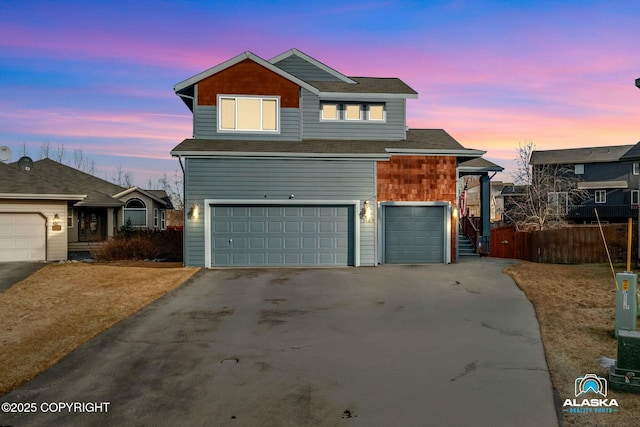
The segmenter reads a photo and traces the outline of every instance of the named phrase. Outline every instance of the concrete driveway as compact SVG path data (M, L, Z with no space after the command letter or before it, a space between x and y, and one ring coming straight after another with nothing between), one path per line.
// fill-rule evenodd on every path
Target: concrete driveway
M557 424L549 376L533 307L509 277L500 272L509 261L476 258L455 265L391 266L332 269L255 269L202 271L183 286L97 337L31 382L0 398L0 402L34 403L35 414L0 414L0 425L33 426L39 425L276 426L394 426L511 425L551 426ZM70 409L56 402L78 403ZM93 407L86 402L109 402Z
M4 291L12 286L16 283L20 282L46 265L46 262L0 262L0 292Z

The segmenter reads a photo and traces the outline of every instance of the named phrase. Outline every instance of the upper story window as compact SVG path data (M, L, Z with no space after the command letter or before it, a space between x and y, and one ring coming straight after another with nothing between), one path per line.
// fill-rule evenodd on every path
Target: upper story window
M634 162L632 171L633 175L639 175L639 164L638 162Z
M580 175L584 174L584 164L575 164L574 169L575 176L576 175Z
M321 120L357 121L364 122L383 122L386 120L385 107L383 103L348 103L322 102L320 108L320 116Z
M218 97L218 130L222 132L279 132L279 98L275 97L258 97L230 96L222 95Z
M606 190L596 190L594 195L595 203L602 204L602 203L606 203Z

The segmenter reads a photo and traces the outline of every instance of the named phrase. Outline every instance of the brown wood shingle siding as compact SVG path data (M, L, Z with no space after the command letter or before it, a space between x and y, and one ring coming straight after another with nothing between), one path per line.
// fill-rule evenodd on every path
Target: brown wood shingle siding
M299 89L298 85L283 77L265 68L250 59L246 59L230 67L202 80L198 84L198 105L216 105L218 94L281 96L281 108L299 108Z
M452 156L394 156L388 161L377 161L377 198L379 202L391 201L414 202L434 201L443 202L451 202L452 206L457 206L456 187L456 158ZM451 221L451 260L455 262L457 231L457 222Z
M452 156L394 156L388 161L377 161L377 193L378 201L449 201L455 205L456 201L456 159Z

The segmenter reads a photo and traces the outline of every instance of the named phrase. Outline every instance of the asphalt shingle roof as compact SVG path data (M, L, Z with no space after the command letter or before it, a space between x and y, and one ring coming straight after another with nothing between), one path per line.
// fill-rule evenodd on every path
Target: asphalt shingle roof
M416 95L418 93L401 80L397 78L384 78L362 77L348 77L358 83L356 84L339 81L306 81L308 83L322 92L355 93L373 93L396 94L407 94Z
M387 154L387 149L426 150L468 150L444 130L440 129L413 129L407 131L406 140L393 141L377 140L320 140L288 141L256 141L197 139L186 139L172 150L172 154L217 152L279 153L338 154Z
M620 161L636 161L640 160L640 143L639 141L636 145L632 146L632 148L627 151L624 155L620 157Z
M632 145L621 145L619 146L609 146L566 149L533 151L530 160L530 164L563 164L613 162L617 161L634 146Z
M62 186L54 183L59 181L49 181L41 179L34 175L30 172L26 172L18 169L17 163L11 164L0 163L0 193L20 195L26 194L41 195L72 195L85 194L81 192L75 192Z

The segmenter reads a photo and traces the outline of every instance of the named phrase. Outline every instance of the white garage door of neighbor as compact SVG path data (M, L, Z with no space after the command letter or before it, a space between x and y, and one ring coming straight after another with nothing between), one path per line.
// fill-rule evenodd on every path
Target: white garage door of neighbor
M0 213L0 262L27 261L42 261L46 260L46 235L45 222L44 218L37 214L13 214Z

